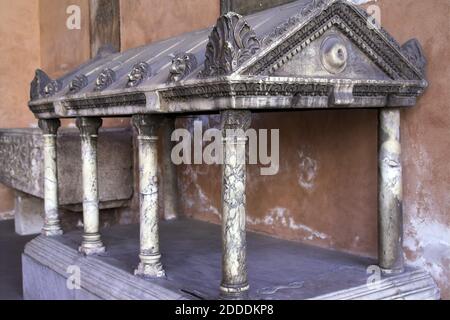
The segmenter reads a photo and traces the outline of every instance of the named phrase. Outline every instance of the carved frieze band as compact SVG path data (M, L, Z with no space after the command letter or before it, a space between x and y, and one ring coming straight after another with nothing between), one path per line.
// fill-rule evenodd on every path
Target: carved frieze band
M236 83L231 83L225 82L206 85L177 87L161 93L162 97L167 100L187 100L193 97L207 98L239 96L328 96L332 91L336 83L321 83L307 82L298 80L297 82L264 82L252 81ZM354 96L385 96L391 94L416 97L423 92L424 87L420 85L405 86L399 83L377 82L371 83L358 83L352 84Z

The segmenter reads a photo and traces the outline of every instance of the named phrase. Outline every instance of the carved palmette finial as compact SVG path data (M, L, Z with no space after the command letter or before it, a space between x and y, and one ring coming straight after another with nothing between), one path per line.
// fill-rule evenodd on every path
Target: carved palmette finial
M255 33L242 16L233 12L229 12L219 18L211 33L206 50L206 57L204 70L200 73L202 77L225 75L229 74L236 70L240 65L254 55L261 47L260 42Z
M335 0L311 0L310 2L305 5L305 7L303 7L301 12L303 16L304 15L307 15L311 13L316 10L319 10L323 8L327 5L334 1Z
M74 94L79 92L80 91L88 85L88 79L84 74L76 76L70 83L69 86L69 90L70 94Z
M145 62L139 62L134 65L131 71L128 75L128 79L127 86L129 88L138 86L140 84L151 76L151 69L149 65Z
M179 81L183 79L192 72L192 70L196 69L198 65L195 55L188 53L177 53L172 60L172 64L170 68L169 78L169 82L175 82Z
M425 74L425 70L427 62L427 61L424 55L423 50L418 40L416 39L412 39L403 44L401 48L403 54L407 57L409 61L415 65L424 76Z
M116 76L115 72L111 69L107 68L102 71L97 78L96 82L95 91L100 91L104 90L110 86L116 80Z

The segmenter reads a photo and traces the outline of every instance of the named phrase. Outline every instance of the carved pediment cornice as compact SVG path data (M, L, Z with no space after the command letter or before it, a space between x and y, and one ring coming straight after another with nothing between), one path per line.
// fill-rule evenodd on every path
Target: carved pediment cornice
M312 2L286 22L276 28L262 40L263 48L255 56L240 67L235 74L264 75L270 75L307 47L313 41L320 37L331 28L336 28L350 39L382 70L393 80L424 80L424 74L423 70L426 62L420 45L417 41L406 43L406 47L402 47L382 28L371 24L368 14L363 10L345 0L317 0Z

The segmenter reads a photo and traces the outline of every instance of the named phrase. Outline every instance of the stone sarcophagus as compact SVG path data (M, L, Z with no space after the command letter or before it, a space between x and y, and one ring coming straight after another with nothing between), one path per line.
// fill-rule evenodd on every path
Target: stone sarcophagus
M44 176L43 155L43 142L41 130L37 128L30 128L26 129L6 129L0 130L0 158L3 164L0 170L0 182L16 191L16 197L14 214L16 225L16 232L22 235L39 233L43 223ZM102 131L99 147L99 161L100 165L99 176L101 187L99 191L100 209L120 208L127 206L133 194L133 177L132 134L131 130L110 128ZM59 163L58 168L58 192L59 203L62 207L70 212L80 212L83 196L81 173L80 138L76 129L66 128L60 130L57 146ZM110 157L113 152L115 157Z
M186 34L121 53L103 50L92 60L59 79L51 79L42 71L37 71L31 86L30 109L39 120L45 138L46 196L46 223L42 237L28 246L24 256L39 260L39 246L60 246L61 242L52 236L60 234L56 184L55 134L61 118L76 118L82 141L82 166L85 228L79 251L89 256L105 254L105 245L98 227L97 133L102 123L101 117L131 116L138 135L140 211L139 264L135 270L135 275L149 280L147 285L153 288L171 286L172 298L212 297L202 291L202 286L209 287L200 279L193 285L194 275L184 282L170 276L172 266L166 269L160 250L157 208L158 198L157 163L157 128L163 118L184 114L221 113L222 129L235 129L233 135L223 134L222 215L222 254L220 295L224 298L260 297L250 288L259 284L248 282L246 241L245 222L246 209L245 197L246 165L237 159L245 158L246 137L240 133L250 128L252 112L342 108L379 108L379 268L390 277L379 290L367 288L360 283L358 289L340 288L340 293L316 292L308 297L361 298L437 298L438 292L431 278L420 270L412 271L404 267L402 245L402 171L400 157L400 108L412 107L426 88L425 69L426 62L419 41L412 39L401 46L382 28L373 23L364 10L344 0L300 0L245 17L232 12L221 15L214 27ZM302 288L304 282L286 288ZM276 288L270 298L278 298ZM106 297L97 291L97 297Z

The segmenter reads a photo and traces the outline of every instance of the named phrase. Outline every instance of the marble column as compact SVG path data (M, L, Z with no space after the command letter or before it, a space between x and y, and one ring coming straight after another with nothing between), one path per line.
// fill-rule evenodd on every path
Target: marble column
M222 281L220 289L222 298L227 299L236 299L247 298L249 287L247 280L246 251L246 197L245 193L246 183L246 154L245 149L247 140L245 132L250 126L251 122L251 112L247 111L224 111L221 115L223 142L222 190Z
M140 218L140 263L135 271L135 275L147 278L152 278L165 277L165 273L161 261L161 255L159 247L158 208L158 182L157 171L158 165L157 142L157 130L162 120L159 116L153 115L137 115L133 117L133 123L138 133L139 173Z
M81 139L82 170L83 190L83 217L84 229L83 240L81 245L79 251L87 255L99 254L105 252L105 247L102 242L99 230L100 219L99 214L98 176L97 161L97 147L98 131L102 124L102 118L89 118L84 117L76 119L76 124L80 131Z
M162 129L163 145L163 157L162 161L163 167L163 193L164 197L163 201L164 205L164 220L172 220L177 218L178 212L178 189L176 167L171 158L171 152L174 144L171 140L171 136L175 129L175 117L166 117L164 120Z
M400 132L400 111L397 109L387 109L379 111L379 159L378 170L379 174L378 189L378 228L379 250L379 265L383 272L388 273L398 273L402 272L404 268L402 242L403 244L403 225L402 202L402 174L401 155Z
M57 132L61 124L59 119L51 119L47 120L41 119L38 124L43 133L44 172L44 204L45 216L44 225L41 233L46 236L54 236L61 235L63 232L61 228L58 210L58 183L57 160Z

